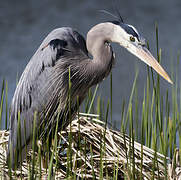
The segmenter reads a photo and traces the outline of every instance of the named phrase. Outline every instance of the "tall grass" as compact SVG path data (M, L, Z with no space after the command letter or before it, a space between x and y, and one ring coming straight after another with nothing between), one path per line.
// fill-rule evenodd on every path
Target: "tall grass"
M153 70L147 66L147 77L143 91L143 96L142 105L140 108L138 101L137 78L138 72L135 73L135 80L134 80L128 106L125 105L128 103L123 100L120 114L121 120L121 127L120 131L129 135L130 137L130 147L134 147L134 140L138 141L143 145L150 147L157 152L162 153L165 157L165 172L167 172L167 162L166 158L168 155L171 159L174 155L175 148L181 144L181 124L180 120L181 112L181 84L178 75L178 70L180 55L178 53L177 62L177 66L173 68L172 79L175 82L172 88L172 96L169 98L169 91L167 88L162 94L159 74L155 78ZM104 177L110 177L107 171L103 169L103 161L105 145L104 140L104 136L107 128L107 124L113 124L113 99L112 88L115 86L112 83L112 74L111 72L110 81L110 97L107 102L98 95L96 98L98 88L98 84L93 91L90 89L83 106L86 113L97 113L102 121L105 121L105 131L102 136L100 153L101 151L100 170L100 180ZM2 81L0 100L0 122L2 127L3 114L5 114L5 129L8 125L9 108L8 110L7 96L8 88L7 82ZM51 179L53 173L56 173L56 169L59 168L57 164L58 160L56 157L56 164L53 160L53 156L57 156L56 151L57 146L62 143L57 141L58 121L57 121L54 139L53 149L50 153L50 162L47 168L48 175L48 179ZM67 156L67 162L66 166L67 178L76 179L72 167L73 160L71 147L70 145L66 152ZM129 169L128 174L131 179L136 179L137 170L135 169L134 154L135 153L131 152L127 158L127 162L132 161L133 167L128 167ZM36 161L33 156L32 167L29 171L30 178L34 178L36 169L35 166L40 166L39 178L41 178L41 163ZM79 141L79 147L85 156L81 158L87 159L86 153L87 149L90 149L90 155L92 158L92 147L86 147L86 141ZM158 38L158 27L156 24L156 38L157 58L159 62L161 62L162 52L159 47ZM118 165L115 164L113 174L113 179L118 179ZM157 164L156 152L155 154L152 179L154 179L154 169L159 168ZM94 168L94 160L91 161L93 179L96 179ZM69 98L71 98L71 81L69 81ZM33 153L35 150L35 134L33 137ZM72 137L70 127L69 140L71 146ZM41 159L41 153L39 148L39 159ZM70 117L71 115L71 108L69 103ZM107 117L110 116L110 122L107 122L109 118ZM142 173L138 176L142 178ZM34 133L36 127L34 124ZM53 166L56 166L53 172ZM82 174L87 173L84 170ZM71 76L69 73L69 80ZM35 122L36 120L36 114L35 116ZM141 173L142 171L142 165L141 168Z

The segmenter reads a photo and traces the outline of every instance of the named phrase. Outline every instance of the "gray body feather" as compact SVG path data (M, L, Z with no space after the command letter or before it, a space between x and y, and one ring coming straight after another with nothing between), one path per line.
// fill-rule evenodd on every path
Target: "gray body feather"
M36 124L38 130L45 134L49 133L56 124L56 116L60 110L60 114L59 119L61 123L63 117L66 123L68 117L68 111L66 110L66 106L69 84L69 70L70 68L71 81L72 85L71 89L72 97L71 102L72 114L75 115L77 109L76 100L78 95L79 99L79 106L87 94L88 88L96 84L105 78L109 73L112 67L113 61L114 60L112 50L110 44L105 41L104 37L102 38L101 47L97 46L101 52L95 56L95 60L88 57L88 50L93 48L87 49L85 39L77 32L70 28L60 28L52 31L44 40L27 65L20 79L14 94L11 106L10 136L9 143L9 149L7 155L8 159L10 156L10 152L12 152L11 166L14 167L16 152L18 155L18 161L20 161L19 152L21 148L23 161L25 154L25 145L27 145L29 151L31 140L32 140L34 112L38 112L38 116ZM18 145L18 112L20 115L20 120L21 146ZM93 46L97 42L96 37L89 45L89 47ZM42 124L44 123L44 129L40 129ZM93 58L94 56L94 52L92 52ZM99 63L93 63L95 62L101 62Z

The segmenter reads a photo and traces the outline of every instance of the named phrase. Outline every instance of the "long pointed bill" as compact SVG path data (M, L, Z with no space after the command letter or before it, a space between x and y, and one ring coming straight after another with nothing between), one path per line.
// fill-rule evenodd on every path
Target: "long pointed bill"
M140 45L138 47L134 45L132 46L127 48L128 50L129 51L140 59L148 65L150 66L159 74L170 83L173 84L172 80L170 78L163 68L162 67L152 55L147 48Z

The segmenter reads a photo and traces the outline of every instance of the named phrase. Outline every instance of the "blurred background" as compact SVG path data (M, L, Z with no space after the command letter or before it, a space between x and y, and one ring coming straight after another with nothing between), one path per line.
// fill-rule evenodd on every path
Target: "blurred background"
M176 0L172 1L166 0L154 0L150 1L142 0L137 1L129 0L75 0L45 0L41 1L33 0L1 0L0 5L0 83L4 77L8 82L8 104L10 104L16 85L16 79L17 75L20 76L31 57L47 34L55 28L65 26L69 26L74 28L85 37L89 29L96 24L102 22L109 20L115 20L112 17L99 12L99 10L106 10L116 15L115 4L125 22L136 27L137 29L149 42L151 52L156 58L156 47L155 24L156 22L158 24L159 32L159 46L162 50L162 61L161 63L167 72L171 75L171 65L176 66L177 56L180 50L181 42L181 25L180 21L181 17L181 0ZM146 84L147 69L146 65L122 48L117 45L113 45L117 60L113 72L113 120L119 124L121 117L121 105L123 100L128 101L135 76L135 68L139 69L138 84L138 90L139 102L141 103L143 96L143 91ZM110 95L110 78L108 78L100 85L98 94L107 101ZM161 90L164 94L167 88L171 91L171 85L161 78Z

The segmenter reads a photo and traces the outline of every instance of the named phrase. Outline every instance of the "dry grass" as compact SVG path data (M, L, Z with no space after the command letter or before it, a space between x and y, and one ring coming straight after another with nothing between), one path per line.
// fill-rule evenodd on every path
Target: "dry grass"
M169 158L165 157L161 154L134 141L134 142L126 135L114 130L109 129L108 126L105 131L105 125L102 121L98 120L96 115L81 114L80 117L75 119L67 128L66 130L58 134L58 138L61 142L58 147L56 152L58 156L58 164L61 164L62 166L57 165L57 168L54 167L54 172L55 179L62 179L66 178L66 169L68 160L67 159L67 152L71 147L72 161L72 171L74 176L82 178L91 179L94 177L97 179L110 179L110 177L119 177L116 179L123 179L126 177L129 179L152 179L154 175L154 179L165 179L167 173L168 179L181 179L181 169L179 161L179 151L176 149L175 157L176 163L172 162ZM8 170L5 164L5 157L9 135L8 131L0 131L0 176L8 178ZM13 177L16 179L23 177L23 179L28 179L30 165L25 161L21 170L12 173ZM36 177L40 177L41 173L41 179L46 179L48 176L47 169L41 168L41 172L38 165L35 171ZM71 129L71 145L68 139ZM165 158L168 166L165 168L164 162Z

